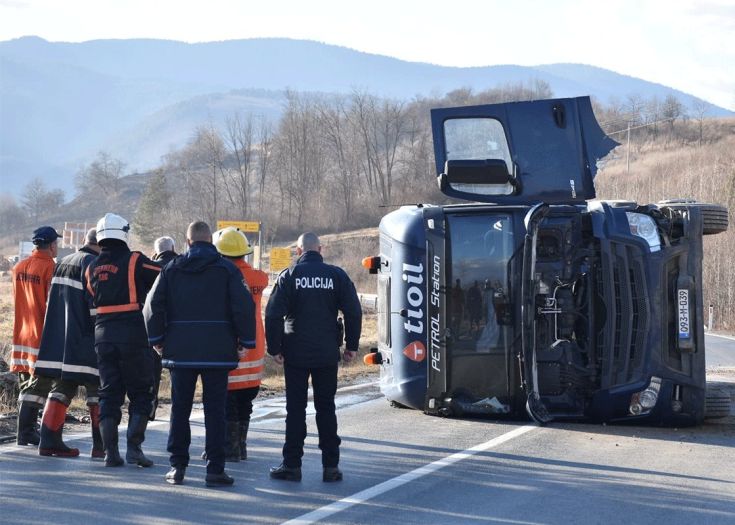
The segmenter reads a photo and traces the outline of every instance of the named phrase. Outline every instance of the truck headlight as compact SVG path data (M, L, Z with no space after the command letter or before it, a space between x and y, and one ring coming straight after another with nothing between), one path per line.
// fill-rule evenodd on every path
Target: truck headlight
M646 390L634 393L631 397L631 400L629 408L630 415L643 415L649 413L656 405L661 386L661 378L653 376Z
M626 214L631 233L645 240L648 244L651 252L655 252L660 250L661 242L655 221L647 215L639 213L630 212L626 212Z

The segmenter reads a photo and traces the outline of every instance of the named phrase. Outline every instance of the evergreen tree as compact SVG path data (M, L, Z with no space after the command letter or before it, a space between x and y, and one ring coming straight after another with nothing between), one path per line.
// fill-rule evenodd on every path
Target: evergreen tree
M163 219L168 211L170 199L170 194L166 186L166 178L162 170L158 170L152 177L146 188L137 208L133 222L133 232L143 243L150 244L157 238L164 235Z

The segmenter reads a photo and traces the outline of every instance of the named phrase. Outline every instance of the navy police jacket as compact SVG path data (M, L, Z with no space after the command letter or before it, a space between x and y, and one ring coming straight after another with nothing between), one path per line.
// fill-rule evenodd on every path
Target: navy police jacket
M163 269L146 300L144 313L150 345L163 345L163 366L170 368L177 367L234 369L238 364L237 345L250 349L255 348L255 323L254 302L237 267L222 257L211 243L195 241L185 254L178 256Z
M337 315L340 310L344 317L346 350L357 351L361 331L362 313L360 303L354 285L344 270L336 266L325 264L320 252L310 251L303 254L294 265L280 274L274 286L267 305L265 322L268 353L272 355L283 354L287 364L304 367L320 367L337 365L339 358Z

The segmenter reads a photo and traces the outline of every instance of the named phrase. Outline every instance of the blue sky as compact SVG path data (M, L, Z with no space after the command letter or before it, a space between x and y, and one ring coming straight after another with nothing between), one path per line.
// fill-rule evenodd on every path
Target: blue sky
M373 0L367 1L329 0L0 0L0 41L33 34L51 41L80 41L111 38L158 38L194 42L263 37L284 37L309 39L403 59L452 66L479 66L505 64L532 65L566 62L590 64L677 88L735 111L735 0L614 0L606 1L556 0L552 1L530 0Z

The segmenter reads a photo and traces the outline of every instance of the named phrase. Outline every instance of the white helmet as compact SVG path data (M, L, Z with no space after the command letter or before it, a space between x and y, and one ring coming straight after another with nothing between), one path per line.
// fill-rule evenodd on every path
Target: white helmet
M107 239L116 239L128 243L128 233L130 229L130 226L127 220L118 215L110 213L107 213L104 217L99 220L96 227L97 231L97 239L98 244Z

